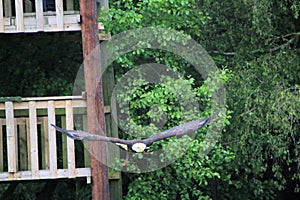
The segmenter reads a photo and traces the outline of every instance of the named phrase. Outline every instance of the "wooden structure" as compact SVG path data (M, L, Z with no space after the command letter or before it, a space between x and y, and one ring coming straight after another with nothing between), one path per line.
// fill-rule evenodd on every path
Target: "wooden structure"
M80 30L80 18L79 11L74 11L74 4L73 0L67 0L65 5L63 4L63 0L54 0L56 2L50 10L47 10L46 2L51 0L0 0L0 33L34 32L38 32L43 31L47 32L54 31L75 31Z
M74 140L68 138L60 134L56 135L56 130L49 125L58 123L69 129L74 129L73 125L76 124L81 128L86 129L86 101L80 96L63 96L61 97L48 97L22 98L20 102L15 102L9 101L0 103L0 181L28 180L62 178L68 178L85 177L90 178L91 174L89 166L89 158L88 153L85 148L81 147L81 151L77 152L76 157L78 157L77 162L75 158L75 151ZM110 179L119 179L119 173L110 173ZM109 118L110 109L107 105L104 110ZM58 163L59 159L63 163ZM81 141L77 142L80 146Z
M93 177L93 168L90 164L97 164L95 159L89 157L89 153L83 148L81 142L77 143L72 140L60 135L56 135L55 131L49 124L54 123L69 129L77 128L77 124L82 129L89 130L90 128L86 125L94 124L91 122L87 123L87 118L91 119L87 110L91 109L92 102L80 96L69 96L66 97L21 98L20 101L8 101L0 103L0 182L13 181L51 179L86 177L88 181L95 180L95 174ZM87 10L79 12L79 1L81 9L84 7L80 0L0 0L0 34L23 33L52 32L81 31L84 45L84 37L88 37L89 31L83 31L90 28L87 23L82 23L82 19L94 15L92 20L97 24L93 28L93 38L96 34L96 40L92 40L94 45L99 42L98 35L102 40L107 39L107 35L99 34L99 30L105 29L102 24L97 22L97 11L94 9L92 14ZM120 199L121 193L121 177L120 172L114 173L109 172L109 180L110 195L111 199ZM101 122L106 127L107 135L117 137L117 128L112 126L110 122L110 109L106 105L102 122L105 118L106 125ZM111 89L109 85L103 85L105 94ZM104 94L104 101L105 105L109 104L110 100ZM102 187L98 187L98 189L93 189L93 197L95 200L96 191ZM83 51L84 55L90 51L83 46ZM109 155L118 156L118 152L109 152ZM114 80L110 76L107 80ZM102 103L95 109L102 107ZM103 164L102 169L107 168ZM103 186L107 185L104 180ZM85 4L89 5L89 1Z
M54 128L50 126L51 123L60 125L69 129L73 129L75 124L81 129L86 129L87 125L86 104L86 100L80 96L63 96L59 97L44 97L20 98L19 101L8 101L0 103L0 182L9 181L52 179L86 177L88 182L90 182L91 176L91 171L89 161L89 153L83 146L81 141L74 141L61 134L57 134ZM105 106L105 113L107 121L107 128L109 134L114 134L110 131L114 129L109 122L110 116L110 106ZM120 178L120 172L110 172L109 176L111 184L116 185ZM116 152L111 152L114 157Z
M74 0L8 0L0 0L0 33L23 33L46 32L69 31L81 31L81 20L79 12L79 8L75 8ZM100 22L99 29L103 29L103 26ZM78 1L76 1L78 5Z
M73 115L77 113L81 115L82 123L86 120L82 111L85 107L85 101L78 97L53 97L51 98L24 98L19 102L13 102L9 101L4 103L0 103L0 115L1 113L0 123L0 181L23 180L62 178L89 177L90 173L87 163L83 163L81 168L76 167L75 162L75 150L74 141L69 139L64 139L63 142L62 154L60 158L63 162L60 170L58 166L58 147L55 129L49 125L51 123L56 124L56 120L60 120L62 125L73 130L74 119ZM81 113L77 111L81 109Z

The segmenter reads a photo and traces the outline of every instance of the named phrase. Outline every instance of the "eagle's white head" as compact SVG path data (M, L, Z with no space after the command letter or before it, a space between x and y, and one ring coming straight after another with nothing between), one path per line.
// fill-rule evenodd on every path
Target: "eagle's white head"
M146 149L146 144L142 143L135 143L134 145L133 143L132 150L134 150L134 151L139 153L142 152Z

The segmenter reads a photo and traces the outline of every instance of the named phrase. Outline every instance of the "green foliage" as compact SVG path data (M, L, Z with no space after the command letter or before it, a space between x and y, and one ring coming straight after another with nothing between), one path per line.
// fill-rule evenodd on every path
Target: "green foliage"
M258 1L254 0L232 1L228 0L222 1L207 0L209 1L202 1L202 7L203 12L208 14L210 20L201 27L198 27L204 32L200 37L200 42L208 51L214 55L217 62L222 65L233 65L237 62L254 59L262 54L270 52L270 51L275 52L285 48L293 47L297 43L298 39L288 42L292 38L297 37L295 33L299 32L298 23L299 10L300 2L296 0L272 1L266 0Z
M58 181L56 179L56 184L52 184L52 188L56 190L50 194L42 190L46 187L46 181L36 182L19 182L19 183L13 193L9 197L5 196L6 197L2 196L3 192L9 188L9 184L2 184L0 188L0 194L1 198L6 198L18 200L30 200L39 199L36 197L40 195L44 197L47 196L51 199L55 200L62 199L67 200L71 200L75 199L82 200L92 199L91 194L91 190L90 186L83 181L77 180L78 181L72 180Z
M211 153L203 159L199 152L203 146L199 140L193 140L188 149L181 158L177 160L171 165L163 169L145 174L137 175L134 181L130 184L128 193L125 199L193 199L210 199L210 183L218 179L220 184L230 185L231 183L230 179L232 175L226 173L226 169L230 163L234 158L234 155L229 151L224 149L218 144ZM170 151L175 151L176 149L170 149Z
M164 153L159 156L160 160L156 160L156 164L162 164L169 161L175 160L175 162L165 168L148 173L135 175L131 178L135 180L129 185L129 190L125 199L201 199L209 199L210 195L210 186L215 180L220 184L228 185L232 183L230 179L231 175L226 170L234 158L234 154L228 149L224 149L219 143L215 146L213 151L208 155L204 157L202 152L204 152L208 145L204 141L205 135L202 134L208 129L204 128L197 132L194 140L188 137L174 138L154 143L149 150L150 152L162 149ZM124 85L123 88L118 88L117 104L120 106L119 111L120 127L124 128L126 132L135 135L146 137L158 132L160 127L162 129L167 129L178 124L179 121L187 121L202 118L209 113L212 89L208 79L198 86L190 75L187 79L181 76L174 78L161 75L159 84L149 84L145 79L129 79L127 84L124 84L125 79L119 79ZM134 154L130 159L131 162L126 164L126 169L138 172L142 170L133 162L143 159L143 165L149 166L153 165L151 158L149 160L145 159L142 154ZM221 79L226 83L232 75L229 70L224 69L221 74ZM201 101L201 108L186 105L194 105L198 106ZM124 135L123 138L137 138ZM207 111L200 114L199 109ZM122 117L123 113L131 117Z
M283 190L286 184L291 182L291 180L299 180L299 174L294 172L299 170L300 163L299 158L300 149L299 148L300 133L299 124L300 116L298 111L300 107L300 93L299 80L300 60L297 54L290 51L278 53L274 55L270 54L261 57L256 61L249 62L240 72L236 73L228 88L230 89L229 103L232 107L233 113L230 129L231 135L225 138L230 141L238 139L232 146L237 153L235 171L236 176L244 177L236 181L241 182L241 190L237 191L237 196L250 199L252 194L247 194L246 187L254 193L256 199L260 198L265 199L265 197L274 198L277 190ZM295 191L299 190L299 185L294 185ZM237 87L242 84L245 87Z
M11 40L9 42L1 42L0 47L0 96L40 96L63 95L71 95L72 91L73 83L75 79L77 71L82 61L81 46L79 41L64 40L64 36L60 39L54 37L50 40L51 36L28 35L21 40ZM21 36L11 36L14 37L23 37ZM42 38L37 40L35 37ZM5 39L5 35L4 37L1 40Z
M133 1L121 0L119 1L110 1L110 8L109 13L103 12L100 13L99 21L103 21L105 27L107 31L113 34L119 33L123 31L135 28L146 27L156 27L171 28L177 30L182 31L187 34L195 37L201 35L201 30L199 30L200 25L206 23L207 19L207 15L202 12L201 8L196 0L151 0Z
M227 99L229 109L232 110L232 117L226 123L230 125L225 128L221 147L234 155L228 163L219 165L225 166L224 171L228 178L213 176L218 182L218 196L227 199L275 199L281 190L299 192L299 131L299 70L299 1L294 0L274 1L265 0L261 1L252 0L234 1L174 1L170 0L162 1L112 1L109 15L103 14L108 18L99 17L100 21L104 21L105 26L113 35L125 30L142 27L164 27L175 29L188 34L206 48L219 66L228 66L231 72L227 76ZM183 175L190 177L187 172L194 168L184 168L185 163L180 163L179 169L185 169L176 174L175 164L160 171L158 175L154 173L139 175L131 185L127 199L165 199L169 197L183 199L205 198L209 195L205 189L201 190L202 194L193 195L189 190L199 179L181 178L182 186L175 177ZM194 78L193 88L196 94L203 94L198 100L204 102L202 110L206 110L209 95L201 78L192 70L190 65L168 52L144 49L121 56L114 64L118 74L124 74L134 66L144 63L155 62L165 64L180 72L185 79ZM165 102L166 98L162 95L167 88L152 85L150 90L135 90L137 96L140 92L142 98L134 98L129 95L130 100L136 100L132 105L131 115L141 113L134 118L141 125L149 124L149 116L153 117L155 112L159 113L156 121L163 120L163 113L167 109L169 122L174 119L170 118L172 112L178 113L180 110L168 110L168 104L156 106L160 99ZM186 164L194 167L196 171L201 171L196 164ZM201 181L211 183L204 174ZM217 164L209 167L210 172L217 168ZM146 105L152 105L153 109L147 109ZM173 99L173 95L169 95L168 101ZM214 151L221 149L217 146ZM145 110L141 112L140 106ZM176 117L172 122L176 123ZM181 195L177 191L183 191Z
M196 91L200 89L198 87L194 89L191 87L194 81L193 78L185 79L179 77L176 79L162 75L159 83L149 83L145 80L141 79L135 80L130 80L126 86L119 89L117 100L120 107L120 119L123 119L122 115L130 116L131 121L141 125L138 128L125 121L121 122L120 126L133 133L137 132L142 136L146 137L150 133L159 131L154 126L149 130L142 126L151 123L168 122L164 125L171 127L175 125L174 121L184 119L185 122L193 119L193 117L199 117L199 109L196 100ZM133 86L138 83L141 87L137 88ZM127 121L127 116L123 118ZM129 109L125 106L130 105ZM123 84L125 82L121 80Z

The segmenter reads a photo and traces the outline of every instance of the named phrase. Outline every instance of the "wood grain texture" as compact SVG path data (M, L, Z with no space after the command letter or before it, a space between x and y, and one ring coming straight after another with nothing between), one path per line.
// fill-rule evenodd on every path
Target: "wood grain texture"
M49 167L52 178L57 177L57 155L56 148L57 150L56 139L56 132L54 128L50 126L51 123L55 123L55 112L54 101L48 101L48 123L49 123L48 127L48 131L49 147L48 145L49 151Z
M5 105L6 121L6 125L7 145L7 152L8 168L8 172L12 173L17 171L17 156L16 135L14 117L14 112L13 103L11 102L6 102Z
M31 168L32 176L33 179L39 179L39 173L38 146L37 126L37 121L36 102L34 101L30 101L29 104L29 127L30 143L30 147L29 145L30 151L30 156L31 160L30 164Z

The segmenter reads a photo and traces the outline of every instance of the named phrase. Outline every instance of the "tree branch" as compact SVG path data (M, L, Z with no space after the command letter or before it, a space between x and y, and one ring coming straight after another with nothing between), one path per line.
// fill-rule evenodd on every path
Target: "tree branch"
M285 43L279 46L275 47L271 49L270 48L270 52L274 52L278 50L281 50L285 48L291 44L295 39L297 36L295 36L289 40Z
M293 33L287 34L283 36L277 37L277 39L282 38L291 37L289 36L294 36L286 42L278 46L265 51L259 50L254 50L249 52L250 54L263 53L269 52L272 53L276 51L284 49L294 42L297 37L299 37L300 33L300 32L295 32L297 33ZM215 51L211 51L207 53L217 54L225 56L234 56L238 53L234 52L223 52Z

